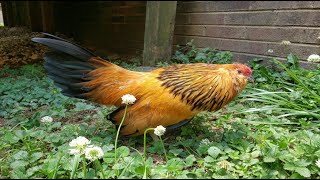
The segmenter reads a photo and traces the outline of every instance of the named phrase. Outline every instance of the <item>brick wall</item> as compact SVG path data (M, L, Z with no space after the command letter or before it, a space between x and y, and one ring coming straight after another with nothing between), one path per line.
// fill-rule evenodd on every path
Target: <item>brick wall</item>
M141 54L143 50L144 40L144 33L146 13L146 1L113 1L112 12L112 50L119 52L130 52L137 53Z
M320 54L320 39L316 39L320 36L320 1L187 1L178 1L176 20L174 44L185 44L193 39L197 47L210 47L233 52L235 61L246 61L256 57L264 59L268 57L285 57L288 51L292 52L298 55L301 59L306 60L309 55L315 53ZM283 40L287 40L291 42L287 49L279 43ZM273 49L273 53L268 52L269 49Z
M145 20L146 2L142 1L80 1L76 3L65 1L55 1L54 6L54 11L56 31L65 33L82 42L86 46L90 48L95 49L98 54L103 56L107 56L111 53L128 54L134 54L137 52L141 53L143 50L144 28Z
M107 1L100 2L80 1L76 3L69 1L55 1L53 10L54 16L55 31L63 33L79 41L83 44L90 49L98 50L98 54L100 48L104 46L107 51L110 44L111 30L111 3Z

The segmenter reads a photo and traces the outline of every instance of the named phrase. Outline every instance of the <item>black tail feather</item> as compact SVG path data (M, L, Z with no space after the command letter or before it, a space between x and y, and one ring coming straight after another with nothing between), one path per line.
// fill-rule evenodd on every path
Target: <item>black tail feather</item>
M74 69L94 69L94 66L93 66L87 63L89 62L84 62L80 61L72 56L69 55L69 57L67 54L55 51L50 51L52 52L47 52L44 58L46 63L50 64L50 65L62 68L71 70ZM62 62L64 63L61 63Z
M96 56L95 54L85 48L71 42L56 36L52 35L53 34L43 33L45 35L44 38L47 38L54 39L62 41L67 42L75 46L76 46L85 51L89 54L94 57L95 56Z
M90 54L85 50L68 42L54 39L44 38L32 38L32 41L45 45L53 49L58 51L63 52L72 56L73 56L78 59L83 61L87 61L92 55Z
M54 81L55 85L62 89L62 93L67 96L80 98L85 99L84 93L87 93L90 89L83 87L80 83L90 80L90 77L87 76L88 73L96 68L87 61L92 57L96 57L96 55L88 50L76 44L74 44L56 36L50 34L44 33L45 36L42 38L32 38L32 41L45 45L52 49L52 51L46 53L44 59L44 66L48 74L48 77Z

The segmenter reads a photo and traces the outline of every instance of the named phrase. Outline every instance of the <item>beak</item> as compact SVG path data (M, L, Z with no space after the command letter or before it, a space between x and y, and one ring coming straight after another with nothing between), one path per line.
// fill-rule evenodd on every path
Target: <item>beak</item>
M254 83L254 80L252 76L251 75L247 77L248 81L252 83Z

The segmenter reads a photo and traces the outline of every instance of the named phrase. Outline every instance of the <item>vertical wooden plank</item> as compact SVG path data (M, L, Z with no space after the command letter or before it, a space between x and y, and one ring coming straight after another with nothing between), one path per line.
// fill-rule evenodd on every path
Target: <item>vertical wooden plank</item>
M30 18L29 14L28 1L16 1L15 4L15 14L16 22L15 26L25 26L30 27Z
M16 26L29 26L30 24L30 20L28 15L29 13L27 6L28 1L1 1L3 11L3 15L4 21L5 26L11 27Z
M27 1L27 4L29 12L30 22L30 26L32 31L40 31L44 30L41 28L43 27L42 22L42 18L40 2L38 1Z
M143 64L145 66L154 66L158 62L163 61L167 62L170 61L171 54L175 20L177 1L147 1L146 19L144 39Z
M10 6L9 5L11 13L9 17L10 20L12 25L10 26L17 26L17 18L18 20L17 16L16 3L16 1L11 1Z
M52 33L54 32L55 24L53 12L53 2L51 1L40 1L41 10L42 18L42 30L43 32Z

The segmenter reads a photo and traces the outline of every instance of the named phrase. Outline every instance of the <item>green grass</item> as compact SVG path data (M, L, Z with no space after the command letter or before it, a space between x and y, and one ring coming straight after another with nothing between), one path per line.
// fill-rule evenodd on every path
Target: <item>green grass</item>
M4 23L0 23L0 27L3 27L4 25Z
M91 144L102 147L105 156L100 160L105 178L257 178L320 178L320 169L315 163L320 157L319 106L319 69L312 70L296 69L292 66L285 64L286 70L278 72L261 65L255 61L252 66L256 83L251 85L234 101L228 105L226 109L211 113L203 112L196 116L191 123L174 132L164 134L162 138L168 160L166 160L161 141L153 141L151 137L147 136L146 147L147 157L145 162L143 153L144 141L143 137L119 138L116 163L114 155L114 144L117 130L114 125L105 118L115 108L63 96L60 92L46 76L41 65L26 65L19 69L14 69L5 68L0 71L0 127L0 178L70 178L73 169L76 169L74 178L84 178L84 167L86 167L86 178L103 178L101 171L93 162L87 161L85 166L73 164L74 156L69 154L69 142L79 136L83 136L91 140ZM54 118L53 123L45 124L40 122L41 117L49 115Z

